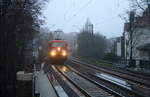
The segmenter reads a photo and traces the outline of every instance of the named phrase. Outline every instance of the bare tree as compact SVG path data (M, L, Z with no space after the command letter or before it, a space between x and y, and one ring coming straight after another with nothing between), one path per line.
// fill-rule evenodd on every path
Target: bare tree
M150 11L150 0L130 0L130 7L136 11L136 14L137 16L142 14L145 10Z

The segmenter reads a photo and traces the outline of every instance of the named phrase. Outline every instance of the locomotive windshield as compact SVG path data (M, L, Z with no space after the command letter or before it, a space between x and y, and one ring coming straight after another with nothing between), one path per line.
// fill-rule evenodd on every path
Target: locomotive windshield
M65 43L61 42L54 42L56 43L52 43L51 46L52 47L65 47Z

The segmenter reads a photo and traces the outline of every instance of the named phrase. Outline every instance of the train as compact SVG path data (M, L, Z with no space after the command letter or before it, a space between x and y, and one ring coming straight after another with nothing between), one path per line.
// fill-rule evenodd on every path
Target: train
M64 64L64 63L68 58L68 45L67 41L63 40L51 40L53 41L49 41L48 45L49 49L49 62L52 64Z

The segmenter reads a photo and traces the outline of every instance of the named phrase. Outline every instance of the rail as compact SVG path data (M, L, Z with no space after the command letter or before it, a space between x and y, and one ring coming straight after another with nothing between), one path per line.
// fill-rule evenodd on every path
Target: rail
M135 95L142 97L144 96L144 97L150 97L146 94L144 92L139 91L136 87L132 87L132 86L121 85L123 84L117 83L118 82L108 79L108 77L106 78L106 76L104 77L104 76L103 77L102 76L100 77L100 76L96 76L96 77L98 77L106 81L108 81L109 83L112 83L122 88L125 88L127 91L134 93ZM85 64L83 66L88 66L92 68L97 69L98 70L98 67L95 66L92 66L83 62L80 62L81 61L73 60L75 62L81 65L81 64ZM110 74L110 72L109 73ZM95 75L94 76L95 76ZM132 89L133 88L133 89Z

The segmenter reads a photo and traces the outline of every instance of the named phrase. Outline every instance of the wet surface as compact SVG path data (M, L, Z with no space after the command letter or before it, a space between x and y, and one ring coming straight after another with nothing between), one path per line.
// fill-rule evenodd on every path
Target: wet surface
M95 77L95 74L100 73L104 73L102 72L98 72L97 70L84 66L84 67L83 69L82 65L74 64L73 66L71 63L71 68L72 68L80 72L90 78L107 87L113 90L122 95L126 97L137 97L135 94L131 93L128 91L126 90L128 89L123 89L116 85L111 83L112 82L106 81L103 80L105 79L102 79ZM117 76L116 78L118 78Z
M56 79L54 75L51 75L51 81L53 85L53 87L54 87L56 91L59 96L60 97L68 97L68 96L64 90L61 86ZM56 68L53 66L52 67L55 71Z
M47 74L42 73L44 72L39 72L37 75L36 80L37 78L35 85L36 83L36 90L40 95L40 97L57 97L57 96L54 90L53 89L53 88L48 79L46 75Z
M107 74L102 73L98 73L94 75L96 76L103 79L111 82L118 85L130 90L131 90L131 85L126 82L126 81L119 79Z
M72 88L68 85L66 81L67 81L65 77L60 76L60 74L58 70L56 69L55 65L52 65L51 64L49 73L51 80L56 80L59 84L64 90L69 97L80 97L77 95L78 94L74 92ZM64 96L59 96L62 97Z
M109 97L107 96L111 97L110 96L112 97L112 95L111 95L102 89L93 84L85 79L81 77L74 72L69 69L67 68L69 67L64 66L60 66L58 67L61 72L62 72L71 79L74 83L78 84L81 88L88 92L90 96L91 95L93 97Z
M144 79L136 77L137 76L132 76L125 73L125 75L122 70L122 72L118 72L113 70L113 71L102 68L95 66L94 66L91 64L87 65L87 64L82 65L84 64L79 64L79 63L75 65L73 65L73 67L78 66L78 70L79 69L81 68L82 71L82 68L86 69L88 69L84 71L90 72L89 73L94 75L98 73L104 73L112 76L113 77L118 78L116 79L120 79L118 82L125 83L121 81L120 80L126 81L125 82L127 83L135 89L142 92L147 94L148 95L150 94L149 81L149 80Z

